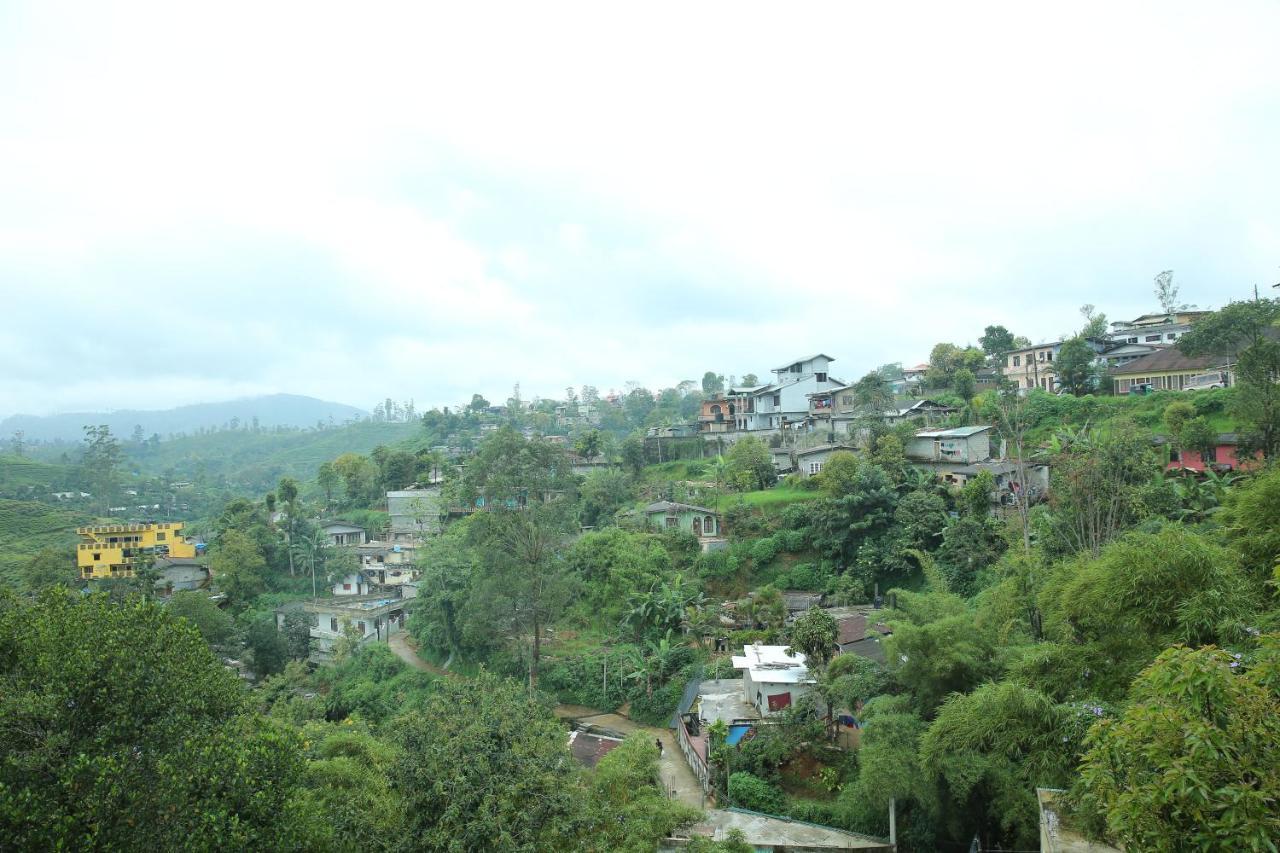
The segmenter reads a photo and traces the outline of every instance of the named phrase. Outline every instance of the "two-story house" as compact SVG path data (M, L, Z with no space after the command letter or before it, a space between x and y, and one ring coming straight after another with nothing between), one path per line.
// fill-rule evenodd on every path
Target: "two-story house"
M1114 343L1125 344L1170 344L1177 340L1188 331L1195 322L1210 312L1197 310L1178 311L1143 315L1133 320L1113 322L1108 338Z
M1054 365L1054 360L1063 345L1062 340L1009 351L1005 357L1004 373L1006 380L1012 382L1021 392L1037 388L1052 392L1057 388L1057 375Z

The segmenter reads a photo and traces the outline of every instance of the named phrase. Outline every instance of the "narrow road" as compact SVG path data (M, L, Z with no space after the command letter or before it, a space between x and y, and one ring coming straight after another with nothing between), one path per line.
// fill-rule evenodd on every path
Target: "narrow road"
M665 789L671 797L694 808L702 809L706 807L700 785L680 752L672 732L668 729L643 725L619 714L601 712L595 709L571 705L559 705L554 709L557 717L614 730L626 735L641 732L661 742L660 775ZM422 659L411 644L409 635L403 631L390 635L388 644L395 655L416 669L443 677L458 678L462 676Z
M410 636L405 630L390 634L388 643L394 654L413 668L439 676L455 678L459 675L423 659L416 653L416 649L410 644Z

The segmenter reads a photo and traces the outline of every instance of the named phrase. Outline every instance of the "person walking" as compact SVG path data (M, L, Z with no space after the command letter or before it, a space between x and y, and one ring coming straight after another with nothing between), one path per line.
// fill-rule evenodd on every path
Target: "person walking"
M655 738L655 743L659 752L660 757L662 757L664 750L662 742L660 738Z

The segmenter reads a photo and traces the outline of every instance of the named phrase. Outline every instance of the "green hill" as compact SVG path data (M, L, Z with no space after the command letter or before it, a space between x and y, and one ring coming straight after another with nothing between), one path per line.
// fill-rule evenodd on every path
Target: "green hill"
M43 491L54 491L69 486L70 471L66 466L39 461L9 454L0 454L0 495L12 497L22 490L37 489Z
M77 541L75 527L94 521L94 517L89 514L35 502L0 499L0 582L10 586L18 568L43 548L69 546Z
M320 464L347 452L366 454L379 445L415 446L425 438L421 424L415 421L407 423L360 422L321 430L273 431L225 430L163 441L153 446L127 447L128 463L143 475L164 475L179 479L193 480L202 475L211 478L224 478L232 489L259 492L273 488L282 476L289 476L304 482L313 479Z

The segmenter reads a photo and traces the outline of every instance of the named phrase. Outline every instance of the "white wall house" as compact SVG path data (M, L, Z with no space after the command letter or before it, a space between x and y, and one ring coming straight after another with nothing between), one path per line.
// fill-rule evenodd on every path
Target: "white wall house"
M773 369L774 381L768 385L749 389L732 389L729 396L736 398L735 403L738 430L774 430L802 423L808 418L810 407L809 394L844 386L842 382L831 377L828 371L833 358L824 354L817 354Z
M763 718L780 712L811 691L817 681L810 676L803 653L787 654L787 646L763 646L758 643L744 647L744 655L732 657L733 668L743 670L743 696Z
M990 459L990 426L967 426L950 429L931 429L918 431L905 448L907 458L914 462L944 462L960 464L969 464Z
M361 572L354 572L337 579L333 585L332 592L333 596L354 595L368 595L371 591L369 582Z

